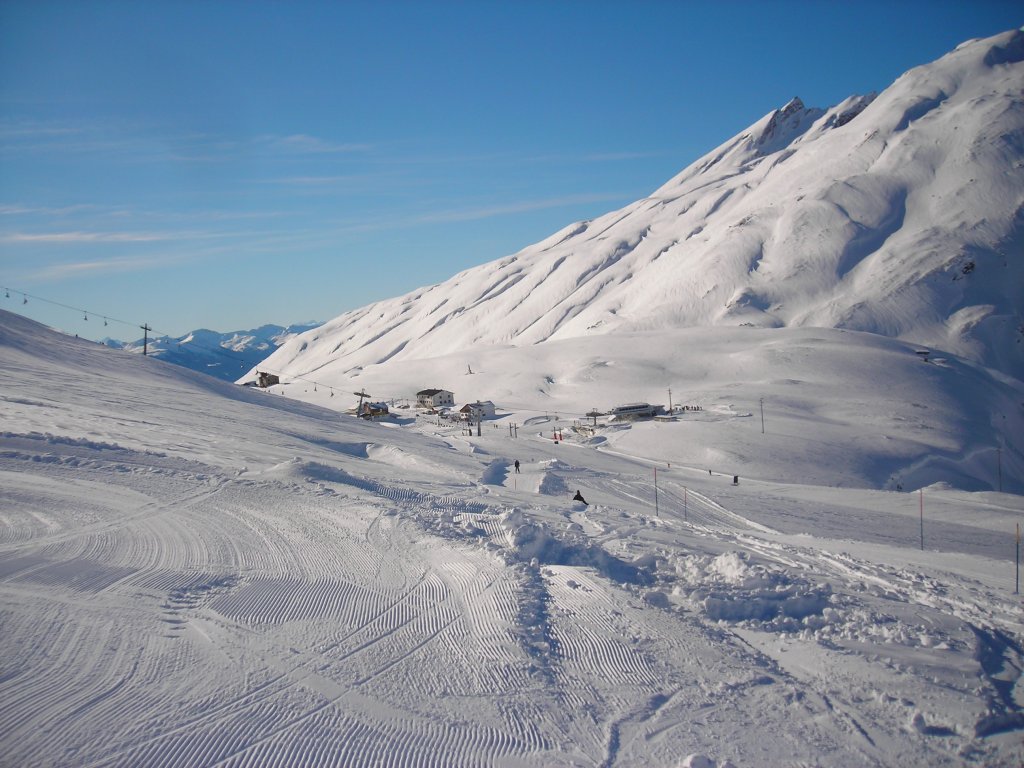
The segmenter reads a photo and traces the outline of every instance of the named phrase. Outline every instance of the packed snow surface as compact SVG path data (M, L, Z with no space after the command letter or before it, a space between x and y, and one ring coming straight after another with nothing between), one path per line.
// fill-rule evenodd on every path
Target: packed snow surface
M948 491L941 483L913 493L733 479L734 455L716 464L656 461L666 430L690 430L697 445L717 427L734 453L756 453L760 422L751 413L716 405L676 422L610 426L593 435L562 415L524 408L482 425L479 436L412 409L391 423L367 423L288 396L234 386L154 360L56 334L5 312L0 315L0 644L0 742L4 764L22 766L319 766L554 765L605 766L924 765L1019 766L1024 758L1024 613L1014 589L1014 530L1024 513L1019 495ZM833 474L852 487L863 469L838 462ZM590 504L570 501L579 489Z

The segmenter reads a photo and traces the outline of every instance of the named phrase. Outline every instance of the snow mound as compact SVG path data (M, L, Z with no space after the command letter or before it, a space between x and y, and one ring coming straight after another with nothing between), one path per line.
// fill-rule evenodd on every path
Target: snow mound
M675 568L680 581L675 588L675 594L685 597L686 601L712 619L725 622L744 622L773 631L799 631L809 626L819 626L811 617L821 617L830 605L832 595L831 588L825 583L814 584L798 578L779 567L751 564L744 553L727 552L713 558L706 556L687 556L676 562Z
M649 584L654 579L646 562L639 566L610 554L583 534L580 525L570 525L567 529L556 533L546 524L530 519L521 509L512 509L501 513L499 521L506 547L505 554L511 561L530 562L539 565L573 565L593 568L602 575L620 583L637 584Z

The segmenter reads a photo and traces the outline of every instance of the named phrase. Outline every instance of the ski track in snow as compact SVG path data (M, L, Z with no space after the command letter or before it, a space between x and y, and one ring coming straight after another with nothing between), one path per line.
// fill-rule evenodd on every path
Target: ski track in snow
M100 754L82 764L268 764L274 742L288 742L297 754L314 755L325 729L351 752L371 761L380 738L390 753L404 743L406 755L394 765L430 764L443 754L451 764L474 764L482 753L523 754L544 744L529 730L509 739L503 726L487 732L467 729L461 741L446 722L433 722L428 715L396 710L392 727L379 734L377 723L362 724L359 717L336 718L332 713L351 695L376 687L376 681L409 664L438 642L468 666L470 661L454 641L462 640L464 623L474 627L483 652L500 663L514 656L494 642L493 624L510 623L511 616L488 595L495 583L507 602L513 593L501 570L491 563L489 581L480 589L480 563L444 563L439 575L429 563L390 588L313 573L324 570L315 551L303 553L270 540L259 517L241 517L239 508L215 499L218 489L209 489L100 524L41 539L45 562L7 561L7 584L28 592L28 585L49 591L120 592L122 597L141 591L155 601L162 591L160 619L166 630L150 643L158 646L186 635L191 627L203 643L214 643L229 663L240 664L253 652L268 662L274 676L228 701L186 719L186 724L152 739L152 743L113 754ZM32 679L33 700L54 701L44 712L48 721L61 722L70 699L77 709L96 709L95 701L116 697L129 678L111 675L122 663L117 654L103 670L98 659L79 665L84 674L102 676L86 688L93 691L82 704L81 680L71 679L47 696ZM374 514L368 521L363 542L345 549L355 573L374 573L372 561L384 556L379 548L394 548L392 518ZM331 619L311 653L262 641L260 627ZM121 539L148 538L152 547L136 545L134 554L154 567L104 567L75 551L74 558L48 564L69 552L65 542L89 540L88 550L101 557L125 550ZM378 497L406 505L417 503L432 512L480 507L366 483ZM177 521L190 506L197 507L190 523L215 511L221 514L198 536L187 536ZM194 562L222 559L229 574L174 571ZM83 645L116 645L113 627ZM251 742L244 734L262 732L265 719L275 723L271 735ZM276 713L301 708L304 714L279 724ZM8 708L19 702L18 688L6 685ZM286 576L297 564L311 574L306 579ZM265 501L283 501L288 496L267 488ZM85 638L72 642L62 632L53 643L78 646ZM111 717L132 719L120 706ZM251 548L231 540L249 536ZM151 656L133 658L135 669ZM329 760L346 760L339 752ZM232 739L215 736L231 731ZM16 741L17 728L7 730Z
M385 750L395 766L430 764L440 753L458 765L543 754L559 741L509 717L498 727L468 729L463 743L448 723L394 705L386 728L338 712L425 654L452 658L454 668L475 669L472 682L482 691L519 690L538 674L558 707L590 714L585 728L571 718L565 724L574 750L596 763L615 764L630 730L650 721L651 691L666 691L666 674L651 646L679 644L668 634L648 636L639 648L601 573L580 566L549 564L510 575L499 559L461 550L464 560L433 563L424 558L412 573L407 562L386 577L382 565L409 521L449 538L461 538L467 522L500 553L510 540L498 506L430 494L344 473L311 472L304 487L259 480L211 481L212 474L168 462L155 474L161 497L134 498L132 479L141 462L88 460L56 443L45 456L10 449L3 455L3 472L19 487L18 463L28 462L87 487L101 480L115 492L108 519L92 509L74 530L41 529L32 541L39 555L4 560L5 583L16 600L64 591L102 596L164 595L157 607L165 631L149 642L156 646L189 637L200 646L214 644L223 663L243 666L250 655L263 660L265 678L204 709L201 699L180 725L120 750L99 750L81 764L290 765L296 755L319 755L323 765L382 760ZM918 604L937 604L994 637L972 600L953 600L912 574L895 573L849 558L779 544L757 537L774 531L736 515L702 494L665 483L658 491L666 515L611 525L611 505L570 515L591 525L596 540L635 545L639 533L683 526L789 569L814 568L848 580L873 584L879 593ZM27 686L48 722L59 725L86 711L98 725L133 719L126 701L109 707L140 678L156 679L163 664L183 664L165 649L141 653L117 642L113 625L70 639L67 628L55 634L52 647L100 647L104 652L74 661L82 676ZM362 521L333 543L331 557L316 547L299 549L277 529L282 523L237 502L250 487L266 509L299 494L322 515L338 494L354 493L362 497ZM589 477L587 487L626 507L653 508L653 488L628 477ZM324 620L330 623L305 650L280 644L261 630ZM524 648L518 603L532 590L545 605L538 628L532 615ZM848 712L835 694L819 693L827 712ZM1013 727L1020 712L1012 709L988 728ZM189 570L189 562L223 563L223 572ZM547 472L578 475L581 470L556 461ZM773 684L771 677L739 684L733 691ZM19 700L19 686L6 684L8 708ZM668 701L688 684L677 678L678 690L653 696ZM22 534L1 544L9 552L27 537ZM351 579L329 573L348 563ZM23 731L15 721L8 729L14 742ZM876 741L857 725L870 752ZM835 714L840 721L855 723L849 714ZM710 676L697 687L715 688ZM372 710L385 705L375 695ZM310 466L298 464L296 478Z
M147 456L122 451L116 460L52 440L37 454L31 440L14 439L0 458L0 469L15 502L57 488L48 477L70 482L86 503L75 510L68 498L50 499L47 510L67 510L67 517L6 526L0 539L2 584L10 607L41 599L48 607L8 637L9 646L24 649L5 665L0 719L19 765L45 764L56 755L80 765L398 765L533 763L628 764L640 744L652 750L690 732L724 734L723 700L757 698L774 687L834 727L801 726L808 753L836 748L833 730L849 730L859 759L883 763L887 733L860 724L857 705L804 670L786 670L766 650L701 619L698 603L679 601L662 569L651 591L609 583L600 558L587 566L532 559L529 544L518 544L506 501L429 493L309 462L286 462L284 470L231 480L194 464L164 458L146 468ZM986 662L992 711L977 721L984 734L1019 730L1020 708L1006 689L1003 661L1019 664L1019 642L1006 640L989 612L978 607L993 595L952 596L940 583L843 555L783 543L773 529L736 515L704 494L664 479L658 491L662 514L654 515L654 488L637 477L601 475L556 459L538 470L569 488L585 475L588 491L604 503L569 511L555 498L533 510L538 531L559 541L561 527L627 559L682 533L712 542L710 552L738 551L774 568L823 574L836 582L861 585L884 602L932 608L970 623ZM489 717L467 710L463 726L411 702L447 697L485 697ZM45 722L53 737L43 760L33 756L35 729ZM188 675L192 689L185 696L168 682L196 664L209 675ZM424 529L449 542L440 560L421 544ZM120 733L116 741L80 738L79 717L93 729ZM925 723L917 732L949 740L956 727ZM83 595L89 597L89 622L69 621ZM644 599L659 607L656 622L635 615ZM697 719L664 722L681 709ZM572 560L591 552L575 538L576 542ZM697 668L665 661L700 658ZM274 509L303 510L302 517L275 514ZM40 664L55 653L61 664ZM437 673L421 669L427 657ZM763 674L744 672L752 662ZM143 638L141 647L122 638Z

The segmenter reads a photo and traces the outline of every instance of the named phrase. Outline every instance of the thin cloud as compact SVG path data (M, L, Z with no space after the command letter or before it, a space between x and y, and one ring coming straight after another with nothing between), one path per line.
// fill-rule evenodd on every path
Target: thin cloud
M251 236L260 233L248 230L230 231L179 230L170 232L103 232L73 231L42 233L13 233L0 235L0 242L19 244L54 244L67 245L105 243L152 243L226 239Z
M338 143L305 134L293 134L284 136L274 135L261 136L258 141L266 147L291 153L312 154L353 153L366 152L373 149L373 145L364 143Z
M426 224L452 223L481 220L496 217L583 204L623 201L623 194L580 194L560 197L521 201L497 205L446 210L423 214L363 216L357 221L339 222L317 229L307 229L281 235L294 243L302 242L308 245L312 242L320 242L324 244L337 243L336 238L351 234L358 234L389 230L412 228Z
M378 177L368 174L352 175L314 176L298 176L268 179L263 180L258 183L287 186L308 187L319 187L334 186L359 182L363 183L372 180Z
M614 152L597 152L584 154L570 153L521 154L512 152L498 152L474 154L414 154L402 156L376 158L379 163L398 164L407 166L418 165L426 166L433 165L482 166L491 165L500 166L513 165L517 166L528 165L572 165L640 160L667 156L664 151L627 151Z
M53 281L91 275L119 273L148 270L168 265L166 257L154 258L127 258L120 258L52 265L27 275L27 279L42 281Z
M88 214L88 221L94 223L100 219L115 220L122 227L137 221L139 225L176 224L180 222L223 221L277 218L287 214L281 210L228 210L218 209L184 210L141 209L109 206L89 203L80 203L60 207L17 204L0 204L0 216L32 218L47 216L73 218L78 214ZM27 241L43 239L47 235L23 234L18 238ZM174 239L169 235L161 237L161 233L149 232L147 239ZM97 233L82 232L87 235L93 235L91 241L103 240ZM0 235L0 241L13 241L14 235ZM187 232L188 237L203 237L203 233ZM69 233L65 232L57 241L64 240ZM110 240L117 241L116 233ZM74 225L68 221L67 227ZM180 232L173 237L181 237ZM90 239L83 236L82 241Z
M523 201L499 205L443 211L415 217L414 221L418 223L439 223L477 220L538 210L544 210L582 204L620 200L622 195L600 194L583 194L537 200Z
M96 206L91 204L78 204L69 206L57 207L14 205L0 205L0 216L33 215L47 215L62 216L85 212L94 212L100 209Z
M47 123L36 121L14 120L0 120L0 140L19 140L23 138L38 139L42 137L63 137L82 134L83 130L82 126L54 123Z
M82 260L49 265L20 275L18 279L44 282L71 279L84 276L148 271L173 267L206 259L223 257L232 258L237 257L237 245L222 245L206 248L170 251L165 250L149 255L134 254L129 256Z
M619 152L595 153L583 156L584 161L589 162L623 161L632 160L645 159L663 156L665 153L657 152L623 151Z
M142 128L119 123L89 122L73 125L57 121L45 122L13 120L0 123L0 152L23 153L48 152L63 152L75 154L89 154L104 153L114 155L138 154L151 149L151 142L143 138L145 132Z
M0 236L0 241L12 243L57 243L62 244L112 242L151 242L175 239L180 239L180 234L176 235L157 233L109 232L88 232L74 231L72 232L40 233L16 233Z
M363 153L374 149L374 145L361 142L338 142L304 133L286 134L269 134L248 138L240 138L200 131L168 132L142 125L105 122L101 121L80 125L71 125L58 122L0 121L0 152L46 152L57 151L81 154L102 153L153 160L175 159L192 162L218 162L251 152L271 152L286 155L318 155Z

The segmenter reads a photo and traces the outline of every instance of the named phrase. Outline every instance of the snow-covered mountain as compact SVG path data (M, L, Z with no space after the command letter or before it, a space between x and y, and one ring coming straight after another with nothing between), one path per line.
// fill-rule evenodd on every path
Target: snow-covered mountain
M285 326L267 324L255 329L223 333L206 329L198 329L179 337L161 336L148 338L148 354L170 363L207 374L226 381L232 381L264 359L278 347L294 336L319 326L319 321ZM123 342L107 338L103 343L113 348L121 348L141 354L144 348L144 338L133 342Z
M465 271L440 284L351 311L281 346L264 364L282 373L341 382L364 368L400 360L426 359L489 346L528 347L557 340L689 327L750 326L761 328L828 327L870 332L937 349L1020 378L1024 377L1024 259L1024 31L1015 30L984 40L969 41L933 63L910 70L878 95L854 96L829 109L809 108L796 98L708 153L646 198L593 220L575 223L516 254Z

